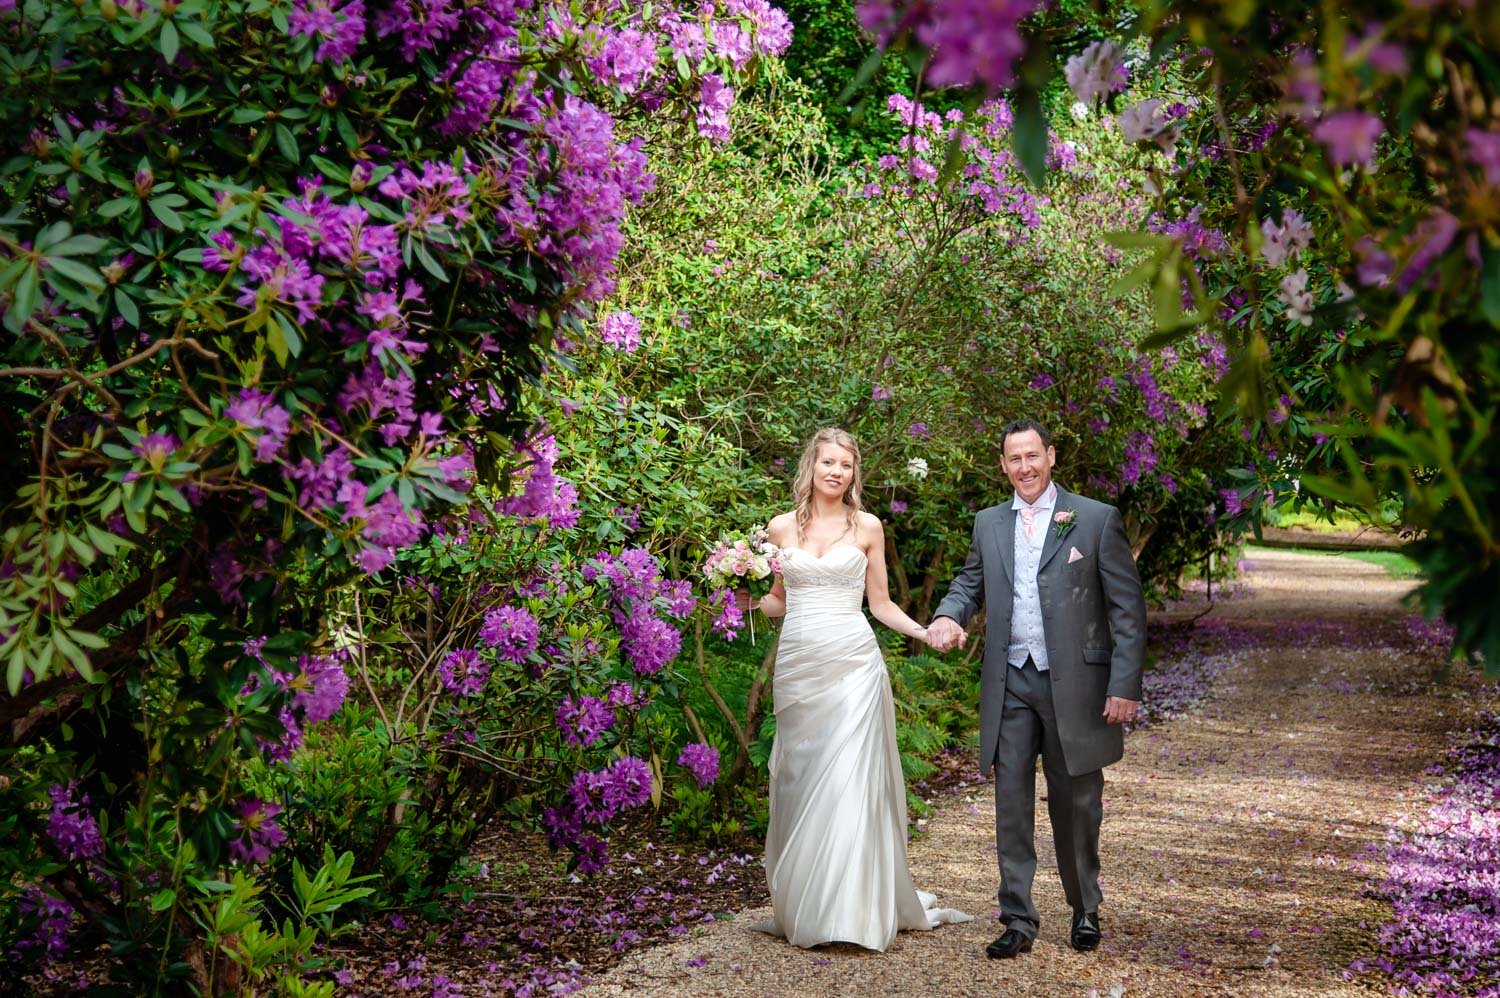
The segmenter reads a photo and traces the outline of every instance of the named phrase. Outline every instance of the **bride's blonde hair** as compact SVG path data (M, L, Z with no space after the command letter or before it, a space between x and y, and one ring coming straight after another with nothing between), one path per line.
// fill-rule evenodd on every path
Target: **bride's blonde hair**
M861 499L862 477L860 467L860 451L855 438L848 432L838 428L826 427L816 432L806 445L799 460L797 472L793 485L795 516L799 542L805 535L805 528L811 521L813 510L813 481L814 467L820 447L827 445L839 446L850 452L854 459L853 474L842 498L846 510L848 529L854 529L857 515L862 509Z

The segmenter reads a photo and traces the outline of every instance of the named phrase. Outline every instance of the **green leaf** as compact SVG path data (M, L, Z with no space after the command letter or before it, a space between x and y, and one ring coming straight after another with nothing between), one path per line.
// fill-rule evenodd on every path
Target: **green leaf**
M192 21L184 21L180 26L181 33L204 49L214 49L215 43L212 34L201 25Z
M101 290L105 283L102 274L98 268L86 265L65 257L49 257L45 258L49 272L54 271L92 290Z
M121 288L117 287L114 291L114 301L117 309L124 320L133 327L140 328L140 313L135 301Z
M35 264L30 264L23 272L12 294L12 300L4 316L4 326L12 332L19 334L34 311L39 290L39 277Z
M16 644L11 650L9 660L7 664L7 689L13 697L19 693L28 665L24 644ZM44 669L33 669L34 681L39 681L47 677Z
M106 218L113 218L135 209L140 202L135 196L127 196L114 199L102 204L98 210L98 214Z
M46 253L54 246L64 241L71 233L71 226L65 221L59 221L39 232L35 240L34 247L38 253Z
M275 139L279 152L289 162L295 164L300 163L300 151L295 137L287 126L278 122L274 128Z
M1500 326L1500 248L1492 247L1485 253L1481 278L1481 303L1484 316L1492 325Z
M92 255L103 251L108 245L108 241L98 236L83 234L78 234L63 240L48 250L47 257Z
M1048 144L1048 123L1041 104L1039 91L1028 87L1018 93L1015 117L1012 133L1012 145L1018 160L1031 181L1038 186L1044 185L1046 178L1046 160Z
M442 281L447 282L448 278L440 265L430 254L424 243L418 242L414 244L415 254L420 263L434 276Z
M295 324L284 315L277 313L274 325L280 329L287 349L291 356L296 357L300 355L303 344L300 334Z
M159 39L159 49L167 64L174 62L180 46L180 39L178 29L172 20L168 19L163 21L163 25Z
M176 901L176 892L169 888L157 892L152 898L150 902L150 907L153 912L159 912L164 911L172 906Z
M172 231L181 232L184 228L184 223L180 215L172 208L159 199L155 199L147 203L149 208L159 221Z
M80 676L86 680L91 680L93 676L93 668L87 654L67 636L67 630L59 627L53 630L50 636L54 646L61 655L69 661Z

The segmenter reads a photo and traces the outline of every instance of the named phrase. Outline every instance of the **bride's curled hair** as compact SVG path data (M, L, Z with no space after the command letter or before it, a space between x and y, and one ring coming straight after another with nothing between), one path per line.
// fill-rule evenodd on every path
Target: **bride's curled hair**
M857 514L862 510L861 495L862 481L859 447L854 437L843 429L826 427L816 432L806 445L800 458L793 486L797 534L800 541L805 535L805 529L813 516L813 475L819 449L827 444L841 447L853 455L853 473L842 498L846 511L848 530L855 527Z

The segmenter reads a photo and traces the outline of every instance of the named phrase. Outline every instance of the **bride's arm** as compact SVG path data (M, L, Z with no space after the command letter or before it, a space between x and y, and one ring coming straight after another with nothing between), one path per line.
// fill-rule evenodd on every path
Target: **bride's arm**
M917 624L890 598L888 585L883 528L879 519L870 514L863 514L861 527L867 558L866 596L871 613L880 622L906 636L924 640L928 629Z
M775 618L783 616L786 612L785 589L781 578L778 574L772 588L758 603L758 609L768 617ZM780 547L791 545L794 535L787 527L786 520L787 514L782 514L772 519L767 529L767 540Z
M775 618L782 617L786 613L785 596L785 591L779 575L772 588L766 595L762 597L757 605L760 611L768 617Z

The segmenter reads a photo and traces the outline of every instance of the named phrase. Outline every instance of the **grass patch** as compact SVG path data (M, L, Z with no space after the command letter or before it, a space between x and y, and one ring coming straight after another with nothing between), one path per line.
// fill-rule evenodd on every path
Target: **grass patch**
M1392 579L1407 580L1421 577L1420 565L1411 558L1397 551L1329 551L1304 548L1272 548L1249 545L1245 548L1246 553L1268 553L1273 551L1311 556L1330 557L1360 561L1382 567Z
M1383 525L1372 520L1358 518L1342 513L1336 514L1331 522L1316 512L1308 510L1297 512L1282 512L1272 509L1265 518L1266 525L1282 528L1304 528L1319 531L1342 532L1357 532L1375 526ZM1383 526L1391 526L1389 522Z
M1385 569L1392 578L1400 580L1419 578L1421 574L1420 566L1414 560L1403 554L1393 551L1355 551L1339 553L1337 556L1377 565Z

